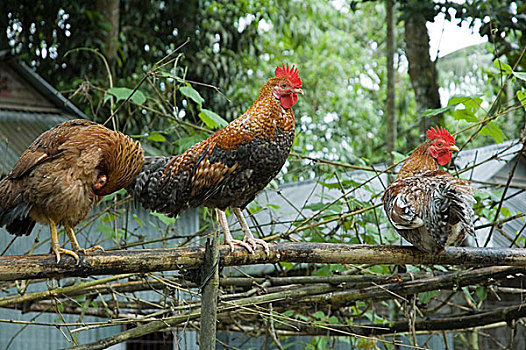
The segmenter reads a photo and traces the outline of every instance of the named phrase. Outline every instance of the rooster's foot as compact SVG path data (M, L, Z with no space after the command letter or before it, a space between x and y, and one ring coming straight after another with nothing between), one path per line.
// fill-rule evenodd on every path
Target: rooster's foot
M263 246L266 255L269 256L270 256L270 252L269 245L266 241L259 239L251 237L245 237L243 241L251 245L253 249L253 253L257 246L257 244Z
M235 245L238 245L243 247L249 251L250 253L254 254L254 250L252 246L248 243L247 242L233 239L231 240L223 242L228 245L233 253L234 249L235 249Z

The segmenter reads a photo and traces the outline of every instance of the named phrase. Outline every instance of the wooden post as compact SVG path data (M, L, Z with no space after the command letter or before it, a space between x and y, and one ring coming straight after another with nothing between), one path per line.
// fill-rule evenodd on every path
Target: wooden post
M204 262L201 277L202 303L200 324L199 341L200 349L205 350L214 350L216 341L217 304L218 298L219 276L219 261L220 257L219 250L219 229L214 232L211 242L207 240L205 251Z

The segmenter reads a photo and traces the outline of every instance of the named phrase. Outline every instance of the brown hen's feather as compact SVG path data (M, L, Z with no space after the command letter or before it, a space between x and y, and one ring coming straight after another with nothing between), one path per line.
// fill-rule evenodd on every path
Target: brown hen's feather
M454 140L444 128L440 133L428 133L438 138L429 141L418 147L404 163L395 181L386 190L382 198L385 210L389 220L399 234L415 246L423 251L435 253L443 251L446 246L460 242L467 234L474 235L472 205L474 201L472 189L468 181L457 178L446 172L439 170L437 161L432 155L429 148L433 145L441 145L440 158L449 150L455 149Z
M276 74L285 75L272 78L262 87L256 100L244 114L203 141L196 144L182 154L172 157L146 157L145 165L135 181L128 189L144 207L175 216L181 211L189 207L205 206L223 211L228 207L243 209L278 173L287 159L294 138L295 122L293 108L286 108L297 98L296 93L302 93L299 75L292 83L288 77L296 77L298 72L287 67L279 70ZM225 218L219 218L228 244L230 240ZM240 219L245 232L245 237L250 236L244 219ZM242 216L240 211L235 211L237 217Z
M140 144L119 132L110 130L103 126L86 120L71 120L58 125L40 135L21 156L10 173L0 183L0 226L6 226L8 232L17 235L29 235L36 221L50 226L63 225L71 229L87 216L93 207L102 197L128 185L135 177L142 167L144 160L143 152Z

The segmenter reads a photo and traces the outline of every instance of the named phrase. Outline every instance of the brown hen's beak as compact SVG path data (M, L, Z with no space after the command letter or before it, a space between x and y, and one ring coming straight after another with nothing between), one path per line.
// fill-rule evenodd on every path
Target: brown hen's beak
M296 88L292 91L296 94L300 94L303 95L304 93L302 89L300 88Z
M453 145L449 147L449 148L450 151L454 151L458 152L459 150L459 148L455 145Z

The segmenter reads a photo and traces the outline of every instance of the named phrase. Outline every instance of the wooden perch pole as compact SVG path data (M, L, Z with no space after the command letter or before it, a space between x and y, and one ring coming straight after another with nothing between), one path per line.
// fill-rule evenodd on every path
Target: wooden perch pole
M272 243L270 247L270 255L266 256L261 247L252 255L242 248L238 248L233 252L226 246L220 247L221 266L235 266L282 262L305 263L366 264L405 264L483 266L517 266L526 267L526 249L471 248L459 247L449 247L441 254L428 254L411 247L372 245L357 245L318 243ZM204 262L204 247L185 248L115 251L93 253L88 256L81 255L80 264L76 265L72 257L64 256L58 265L53 255L13 256L0 257L0 281L10 281L22 279L53 278L147 272L196 269Z
M213 235L211 242L207 241L205 249L205 261L201 270L202 305L201 310L199 338L199 347L203 350L212 350L216 348L217 305L218 300L219 278L219 228Z

